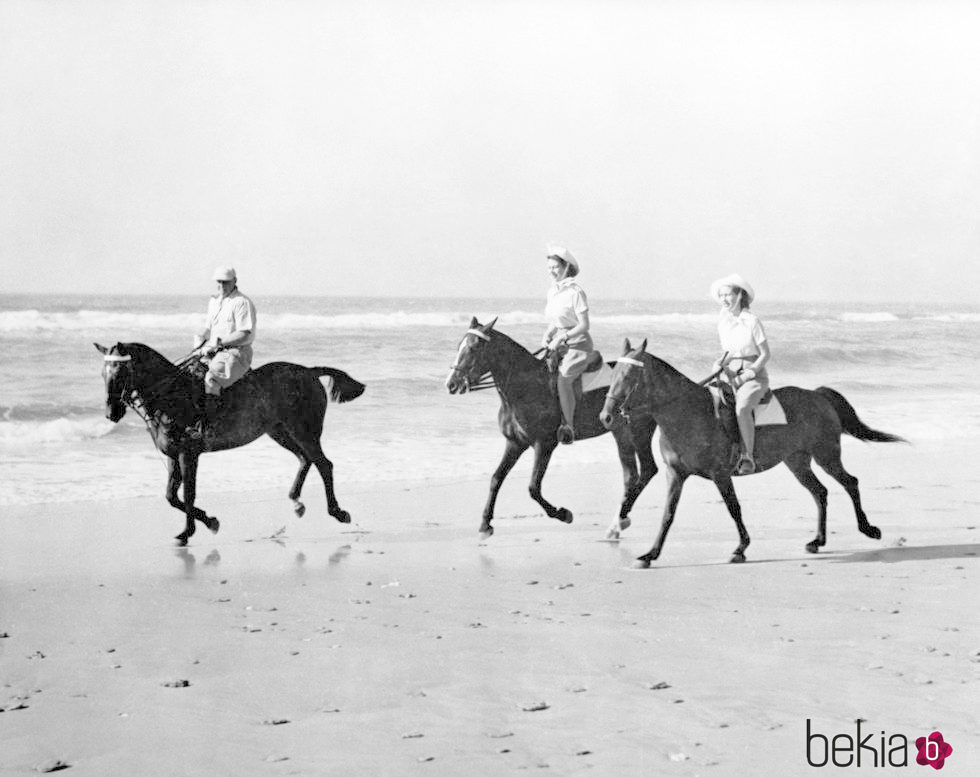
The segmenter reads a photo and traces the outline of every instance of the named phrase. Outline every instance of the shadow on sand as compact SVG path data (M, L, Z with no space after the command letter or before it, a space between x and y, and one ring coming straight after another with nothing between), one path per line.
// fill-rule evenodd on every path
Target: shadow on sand
M963 544L896 547L870 551L864 551L834 558L833 561L837 563L864 562L874 562L893 563L907 561L970 558L976 558L980 552L980 544Z

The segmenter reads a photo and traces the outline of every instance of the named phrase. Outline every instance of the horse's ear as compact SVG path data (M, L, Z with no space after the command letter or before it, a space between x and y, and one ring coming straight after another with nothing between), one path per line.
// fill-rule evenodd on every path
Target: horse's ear
M622 355L625 356L632 350L631 345L629 338L624 338L623 351Z
M469 328L471 329L475 328L479 326L479 322L475 316L472 316Z
M487 332L493 330L494 326L496 323L499 317L495 317L493 320L486 325L484 331Z
M109 350L105 347L97 343L93 343L93 344L98 351L104 355L106 355L108 351Z
M644 339L641 344L639 349L641 352L645 352L647 347L647 338L644 338Z

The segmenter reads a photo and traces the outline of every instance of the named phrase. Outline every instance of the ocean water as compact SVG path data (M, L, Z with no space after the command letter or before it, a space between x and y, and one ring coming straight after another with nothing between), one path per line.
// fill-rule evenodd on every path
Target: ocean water
M483 322L497 315L498 328L533 351L544 327L542 299L272 298L253 293L259 313L254 365L279 360L341 368L368 386L364 395L352 403L328 407L322 447L334 463L339 496L383 480L487 480L500 458L504 444L496 425L497 395L491 391L450 397L443 384L460 339L474 314ZM166 461L152 446L142 421L130 411L118 425L105 420L101 357L91 343L144 342L175 361L189 353L192 334L201 327L207 297L0 295L0 505L163 494ZM774 385L831 386L843 392L869 425L919 441L977 435L980 430L974 356L980 335L980 307L965 306L760 303L754 310L764 321L773 351L770 373ZM696 380L705 376L718 353L715 306L707 299L688 301L591 299L592 333L596 345L609 359L619 354L625 337L648 340L648 349ZM293 456L265 437L251 446L202 458L198 492L246 492L289 487L297 465ZM558 449L553 467L572 467L616 460L613 440L608 436ZM308 478L305 494L323 491L315 473ZM530 471L531 456L526 454L517 471Z

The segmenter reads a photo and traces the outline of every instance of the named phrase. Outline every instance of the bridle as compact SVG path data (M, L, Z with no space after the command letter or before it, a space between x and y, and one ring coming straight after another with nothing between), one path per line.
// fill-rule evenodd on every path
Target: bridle
M464 339L458 350L456 358L450 368L450 375L459 375L462 379L467 391L476 391L489 389L497 387L490 371L483 372L474 383L470 384L469 380L466 375L462 374L462 370L459 363L465 341L466 335L472 335L486 342L490 343L490 337L482 331L471 327L464 335Z
M130 408L150 427L151 423L150 415L140 391L136 388L134 372L132 365L132 355L110 354L104 354L104 361L108 364L127 364L127 370L121 386L116 397L109 393L109 389L107 384L107 401L120 403ZM151 386L144 388L143 392L150 393L157 386L172 380L169 376L155 382Z
M639 381L636 381L628 391L621 397L617 397L612 391L611 386L605 398L613 403L613 411L618 413L628 425L630 421L630 415L628 403L633 394L639 386ZM631 357L624 356L617 359L617 363L623 363L644 368L644 363Z

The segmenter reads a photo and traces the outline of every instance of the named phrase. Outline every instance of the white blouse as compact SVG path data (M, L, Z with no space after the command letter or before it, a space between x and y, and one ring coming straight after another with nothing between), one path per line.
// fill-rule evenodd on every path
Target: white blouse
M556 283L549 289L545 311L545 315L552 326L565 330L570 329L578 325L580 321L580 314L585 313L589 310L586 294L573 278L566 278ZM575 338L571 342L584 339L587 335L583 334Z
M747 357L753 359L759 355L761 344L767 340L761 321L752 313L748 310L742 310L737 317L727 310L722 310L719 318L718 329L722 350L728 352L729 358Z

